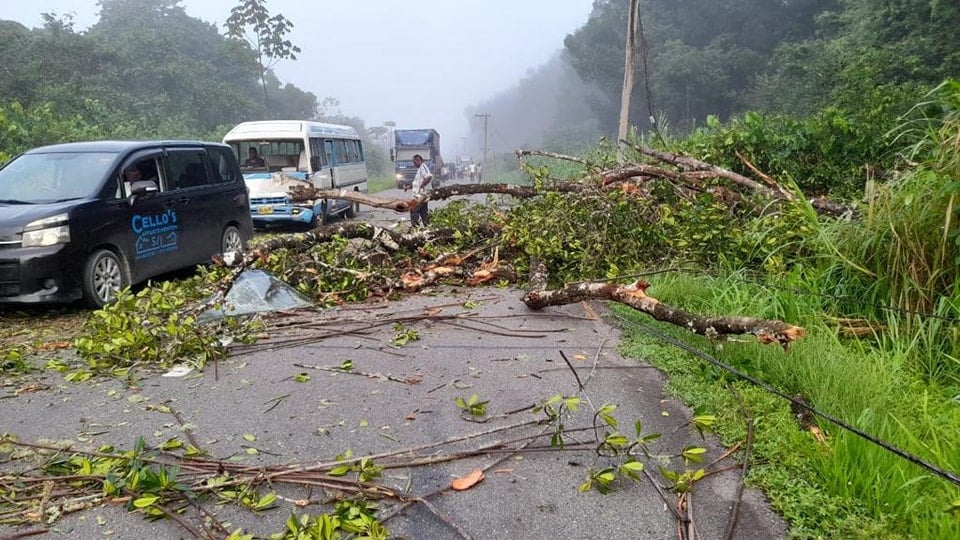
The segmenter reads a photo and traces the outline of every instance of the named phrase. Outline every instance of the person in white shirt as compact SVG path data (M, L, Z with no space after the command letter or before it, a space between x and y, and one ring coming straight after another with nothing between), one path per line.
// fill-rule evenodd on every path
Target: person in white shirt
M415 197L428 194L431 189L431 183L433 176L421 155L418 154L413 156L413 163L417 168L417 172L411 186ZM411 209L410 213L411 225L415 227L421 224L429 227L428 204L427 200L423 200L416 208Z

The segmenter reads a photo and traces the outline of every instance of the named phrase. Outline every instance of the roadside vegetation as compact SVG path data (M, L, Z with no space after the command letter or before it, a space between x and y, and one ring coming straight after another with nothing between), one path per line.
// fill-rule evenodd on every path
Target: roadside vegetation
M822 439L798 422L790 403L662 340L663 333L771 386L948 472L959 471L960 375L955 268L960 252L955 232L959 85L948 81L889 130L888 148L899 145L889 159L888 181L869 184L858 219L820 219L804 201L729 206L708 193L692 198L681 197L667 182L650 186L645 198L623 189L563 194L547 190L554 182L585 177L583 164L539 158L522 161L528 184L546 189L540 197L477 206L457 200L434 212L434 228L457 231L455 235L419 254L400 249L385 267L351 259L350 242L337 239L310 249L275 249L256 263L319 302L332 303L362 299L377 287L373 275L404 267L413 259L490 248L489 225L497 227L499 254L524 276L533 256L548 265L551 287L584 280L625 282L645 275L657 299L693 312L779 319L805 327L808 333L787 352L757 344L715 342L666 325L653 323L637 312L614 308L612 318L628 332L623 351L660 367L670 375L670 388L694 407L717 417L714 429L729 446L743 441L749 420L756 431L749 480L765 490L777 510L789 520L794 538L952 538L960 534L960 488L826 420L814 419ZM89 316L71 344L81 363L50 358L41 338L6 354L4 377L45 367L63 371L69 381L107 374L135 379L139 370L169 366L169 359L190 359L197 368L226 354L223 344L253 339L257 326L224 322L211 328L182 313L215 291L229 270L213 268L185 280L149 286ZM796 125L749 114L729 124L716 123L674 144L748 174L743 160L771 167L780 141L794 137ZM581 158L604 167L614 163L615 147L604 142ZM843 169L850 154L840 145L833 154L820 152L822 166ZM456 405L470 414L483 414L472 395ZM780 181L808 174L781 170ZM601 472L587 484L607 481Z
M370 177L368 184L368 193L375 194L396 187L396 179L391 175L383 175L383 176Z
M549 188L561 181L586 181L590 169L616 166L616 144L603 139L572 161L499 155L483 180L522 183L542 191L536 197L474 205L456 200L433 212L433 227L454 232L420 250L400 248L378 263L356 259L353 243L339 237L318 246L276 248L253 263L323 305L350 302L383 292L377 285L417 262L452 253L491 251L525 277L535 257L549 268L550 288L581 281L651 281L651 295L692 312L775 318L805 327L806 335L787 352L754 343L718 342L690 334L615 305L611 318L627 332L622 350L669 373L671 390L698 410L717 417L712 427L731 448L755 430L751 461L749 481L762 488L798 538L960 538L960 487L822 418L813 417L719 365L730 366L953 475L960 473L960 293L957 280L960 243L960 82L941 78L955 74L958 9L947 2L783 2L804 12L794 19L771 12L779 25L806 20L802 28L782 28L754 50L727 35L696 45L707 29L687 24L692 3L653 2L652 49L661 55L651 78L668 114L629 141L685 154L752 178L766 177L802 197L796 202L744 197L731 204L721 181L710 177L694 195L665 180L627 189L559 193ZM82 139L172 137L214 139L251 109L258 117L309 116L352 122L328 102L260 73L251 52L173 8L164 17L130 3L104 1L104 16L87 34L74 33L70 19L51 17L42 30L0 24L0 41L14 71L0 82L0 163L34 145ZM219 291L230 270L206 267L192 276L128 291L112 307L89 313L68 308L5 310L0 323L0 376L9 397L36 390L32 375L54 369L69 382L114 375L135 382L145 371L169 367L174 360L199 368L224 357L231 345L257 339L257 317L200 323L197 307ZM179 28L211 46L187 45L228 54L200 64L240 66L231 96L185 87L167 88L160 97L142 95L111 76L152 57L155 67L189 54L159 48L160 39L127 39L125 27L163 34ZM615 97L620 90L619 55L626 2L601 1L590 21L566 41L579 76ZM155 449L140 448L52 465L65 475L94 465L161 490L177 485L163 470L129 466ZM329 515L291 517L288 537L354 522L347 534L383 535L362 500L339 507ZM840 218L819 217L805 198L822 196L854 203L858 213ZM91 75L108 58L118 69L81 78L56 71L74 66L48 61L66 51ZM590 135L608 130L612 114L570 107L571 114L591 116ZM267 509L274 502L259 492L238 490L230 495L252 509ZM465 396L455 405L471 416L482 416L488 396ZM746 1L727 3L730 25L756 10ZM373 194L393 186L388 170L378 170L369 188ZM235 107L209 114L191 95ZM636 100L632 118L646 118L654 103ZM586 486L606 487L610 471L599 471ZM259 101L263 88L274 92L273 108ZM715 360L716 365L677 346L674 340ZM145 49L111 50L111 46L140 42ZM149 495L132 508L157 510ZM167 115L170 102L183 103L180 115ZM564 139L551 149L583 148ZM698 65L687 80L671 76ZM627 159L641 163L645 157L628 149ZM350 473L371 474L372 468L358 465ZM745 87L719 86L732 79ZM683 488L697 489L692 476Z

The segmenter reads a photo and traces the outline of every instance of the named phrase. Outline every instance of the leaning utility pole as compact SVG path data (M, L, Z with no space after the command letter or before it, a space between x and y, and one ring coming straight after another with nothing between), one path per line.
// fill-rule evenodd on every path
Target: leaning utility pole
M490 113L485 114L481 114L477 113L474 117L483 118L484 143L483 144L483 157L480 165L484 168L486 167L487 154L488 148L488 140L487 136L488 132L488 121L491 115Z

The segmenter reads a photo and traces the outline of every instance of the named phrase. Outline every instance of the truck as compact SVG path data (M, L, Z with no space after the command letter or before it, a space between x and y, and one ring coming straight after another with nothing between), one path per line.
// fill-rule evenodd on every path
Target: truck
M391 158L395 165L396 188L403 189L410 187L418 169L413 164L413 157L418 154L422 157L435 178L439 179L440 172L443 165L440 148L440 134L434 129L427 128L423 129L402 129L394 130L394 145L391 151Z

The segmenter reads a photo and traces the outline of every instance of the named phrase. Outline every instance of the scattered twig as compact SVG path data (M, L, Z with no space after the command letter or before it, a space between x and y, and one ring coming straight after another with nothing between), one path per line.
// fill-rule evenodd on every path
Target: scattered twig
M198 450L202 451L203 449L193 434L192 430L183 429L186 423L180 413L176 409L171 406L172 400L166 400L161 404L167 408L177 421L188 440L191 445Z
M345 369L338 366L328 366L310 365L294 363L294 367L317 370L335 373L360 376L373 379L384 380L410 385L416 379L402 379L389 375L385 375L378 373L371 373Z
M603 338L597 348L597 350L594 356L592 367L586 378L584 385L588 384L591 379L596 371L598 367L600 356L608 339L609 339L610 335L614 330L611 327Z
M679 524L683 519L676 507L675 504L670 501L661 487L650 474L646 467L642 472L654 487L667 507L678 521Z
M261 412L261 414L265 414L265 413L269 412L278 406L282 401L290 396L290 393L284 395L276 397L264 402L264 405L271 404L268 408Z
M519 159L526 156L538 156L545 157L578 163L585 166L591 166L590 163L583 159L578 157L541 150L518 149L515 152Z
M731 389L738 401L740 408L746 419L747 432L744 447L744 454L740 478L735 499L731 510L724 536L724 540L732 540L734 535L739 516L739 512L742 501L742 497L747 475L749 470L749 464L752 447L754 432L754 419L749 409L747 408L742 396L732 385Z
M50 532L50 530L46 528L42 528L40 529L36 529L14 533L3 537L3 540L18 540L24 538L41 535Z
M581 381L577 372L566 356L564 352L561 350L559 350L560 355L570 369L576 379L578 387L578 390L583 391L585 387Z

